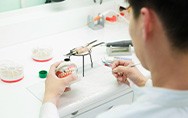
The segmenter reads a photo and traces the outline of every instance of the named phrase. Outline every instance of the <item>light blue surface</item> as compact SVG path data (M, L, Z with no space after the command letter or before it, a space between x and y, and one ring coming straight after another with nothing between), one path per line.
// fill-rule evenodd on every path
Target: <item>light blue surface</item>
M0 12L14 10L21 8L34 6L39 5L45 4L46 0L0 0Z
M45 4L46 0L21 0L22 2L22 7L29 7L38 5Z
M15 10L13 9L18 9L22 6L20 4L20 0L0 0L0 12L4 11Z

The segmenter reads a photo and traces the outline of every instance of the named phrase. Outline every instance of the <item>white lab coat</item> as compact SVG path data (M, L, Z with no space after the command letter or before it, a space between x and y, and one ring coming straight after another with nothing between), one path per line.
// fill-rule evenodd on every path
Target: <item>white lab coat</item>
M103 113L98 115L97 118L169 118L167 117L174 118L188 118L188 91L184 91L170 90L161 88L151 87L144 87L140 88L136 86L131 83L131 87L133 88L135 95L136 95L140 96L130 105L121 105ZM50 103L44 103L41 109L41 118L59 118L58 112L57 109L54 104Z

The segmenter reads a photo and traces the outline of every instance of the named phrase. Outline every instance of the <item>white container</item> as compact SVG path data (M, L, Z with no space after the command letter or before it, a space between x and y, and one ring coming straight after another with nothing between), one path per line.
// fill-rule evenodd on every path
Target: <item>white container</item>
M12 61L6 60L8 61L1 61L0 64L0 79L4 82L8 83L12 83L17 82L23 79L24 75L24 71L23 66L19 64Z
M49 47L37 47L33 49L32 52L32 58L34 61L41 62L45 62L51 60L53 56L52 57L53 49Z

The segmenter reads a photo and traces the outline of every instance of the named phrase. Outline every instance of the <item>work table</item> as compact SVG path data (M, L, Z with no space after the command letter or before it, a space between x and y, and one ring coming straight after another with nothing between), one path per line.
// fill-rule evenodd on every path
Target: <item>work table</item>
M61 60L65 58L64 54L66 54L71 49L78 46L81 46L89 42L94 40L98 40L98 42L109 42L113 41L126 40L130 39L128 32L128 25L124 23L120 22L121 23L107 23L104 29L94 31L86 26L82 28L77 29L65 32L61 32L53 35L43 37L30 41L18 44L4 48L0 49L0 54L1 60L7 59L16 61L24 66L24 79L16 83L12 83L10 84L0 81L0 105L1 103L0 110L1 111L0 116L2 118L10 118L14 117L19 118L37 118L39 115L41 105L42 94L44 91L44 79L40 79L38 76L38 72L41 70L49 70L50 65L55 62ZM132 90L126 85L119 85L116 80L111 73L111 69L103 65L100 59L106 55L105 46L100 46L92 49L92 57L94 64L93 68L90 67L90 61L88 56L85 59L86 70L85 77L79 76L81 80L71 86L73 90L69 93L65 93L62 97L62 101L59 108L60 116L72 117L72 115L81 113L80 117L83 117L83 113L99 106L102 104L106 104L118 98L123 98L127 95L124 101L127 99L127 104L132 102L133 96ZM53 59L48 62L44 62L42 63L33 61L31 57L32 49L36 47L42 47L47 45L53 49ZM77 64L78 68L82 68L82 62L81 57L71 57L71 61ZM121 103L114 102L109 106L113 106ZM147 72L143 74L148 74ZM89 112L88 112L90 114L94 114ZM137 59L133 59L137 61Z

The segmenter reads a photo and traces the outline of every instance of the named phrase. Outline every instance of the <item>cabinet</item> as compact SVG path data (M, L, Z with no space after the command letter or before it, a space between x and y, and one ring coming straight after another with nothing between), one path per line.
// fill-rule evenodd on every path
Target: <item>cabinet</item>
M133 93L131 90L130 92L118 95L116 97L112 97L108 99L102 101L98 103L94 104L90 106L88 106L88 108L81 109L73 112L69 115L60 117L62 118L94 118L99 114L108 110L116 106L124 104L131 104L132 102L133 97Z

